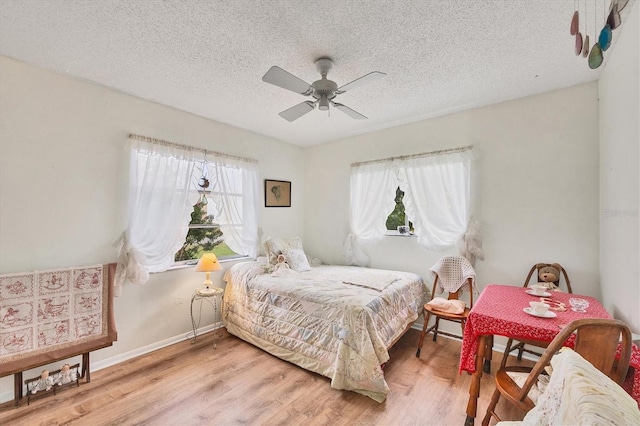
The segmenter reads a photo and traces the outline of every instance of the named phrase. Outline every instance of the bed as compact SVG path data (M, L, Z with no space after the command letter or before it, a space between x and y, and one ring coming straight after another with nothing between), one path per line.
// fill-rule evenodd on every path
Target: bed
M318 265L282 276L274 276L272 264L255 261L237 263L225 273L226 286L222 314L224 324L230 333L280 358L331 379L331 388L354 391L380 402L384 401L390 389L385 381L382 367L389 359L388 349L399 339L418 317L429 293L421 277L413 273L381 270L348 266Z

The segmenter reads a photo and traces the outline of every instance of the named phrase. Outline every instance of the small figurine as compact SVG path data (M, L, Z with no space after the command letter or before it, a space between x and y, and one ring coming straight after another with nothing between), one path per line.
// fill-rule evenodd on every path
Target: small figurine
M280 254L277 258L277 263L274 267L273 271L272 276L286 276L295 275L298 273L291 269L289 265L286 263L286 259L284 255Z
M77 379L77 371L71 369L69 364L65 364L61 367L57 382L58 386L61 386L68 383L75 382Z
M31 391L32 394L35 394L39 391L47 391L51 389L53 385L53 379L49 375L49 371L44 369L41 373L40 377L35 383Z

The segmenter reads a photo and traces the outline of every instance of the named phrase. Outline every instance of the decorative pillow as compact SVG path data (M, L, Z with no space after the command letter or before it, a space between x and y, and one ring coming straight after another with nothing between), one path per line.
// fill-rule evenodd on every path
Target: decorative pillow
M443 312L455 314L461 314L465 311L466 304L464 301L458 300L448 300L444 298L440 297L435 297L427 303L430 306L434 309Z
M298 272L308 271L312 269L311 268L308 262L306 255L302 249L293 248L289 248L284 250L282 254L285 256L286 262L290 267L292 269Z
M310 266L319 266L324 264L320 259L309 255L306 256Z
M274 238L270 238L265 241L264 245L266 249L268 258L270 263L275 265L277 262L277 256L282 253L287 249L298 249L303 250L302 242L299 237L295 237L290 239Z

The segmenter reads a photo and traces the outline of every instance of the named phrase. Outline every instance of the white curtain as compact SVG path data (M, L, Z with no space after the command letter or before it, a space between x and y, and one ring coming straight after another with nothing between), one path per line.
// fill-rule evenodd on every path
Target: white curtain
M191 212L199 195L190 188L196 153L192 150L130 138L130 177L128 227L118 243L119 257L115 280L116 295L120 295L123 283L126 279L135 284L143 284L147 282L150 272L158 272L166 270L172 266L176 253L185 241Z
M257 216L259 199L259 175L258 164L253 161L216 156L207 156L207 160L213 201L215 206L214 219L219 224L224 237L224 241L234 252L256 258L258 245L258 220Z
M398 186L405 193L403 200L406 215L413 224L419 243L429 250L441 250L455 246L456 242L465 234L469 220L471 151L467 151L400 159L352 166L350 182L350 233L345 244L344 255L347 263L363 266L368 262L368 257L361 246L365 243L379 240L386 232L386 219L395 207L395 193Z
M405 212L412 222L419 244L430 250L442 250L454 246L465 233L469 221L470 183L470 173L471 151L453 153L414 158L403 160L400 172L400 187L405 193L403 200L405 207Z
M352 167L350 181L350 233L345 244L344 254L346 263L350 265L365 266L369 259L362 249L362 243L378 240L386 233L386 219L395 207L395 193L399 184L396 169L393 163L376 163L372 164L358 165Z

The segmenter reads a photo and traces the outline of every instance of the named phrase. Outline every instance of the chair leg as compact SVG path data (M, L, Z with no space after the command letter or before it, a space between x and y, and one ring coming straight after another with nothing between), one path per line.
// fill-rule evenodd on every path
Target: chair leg
M505 366L510 353L512 350L511 345L512 347L513 339L509 338L507 343L506 346L502 360L500 366L500 368L504 368Z
M495 389L485 415L482 421L482 426L488 426L491 418L492 417L496 418L499 421L501 421L500 417L495 413L495 409L500 398L500 393L499 389Z
M440 318L437 316L436 315L435 326L433 333L433 341L436 342Z
M519 361L523 360L522 359L524 348L524 343L521 342L518 346L518 351L517 360Z
M428 325L429 317L430 319L430 314L427 310L423 310L424 318L424 322L422 331L421 336L419 342L418 348L416 353L416 357L420 357L421 349L423 345L424 339Z

